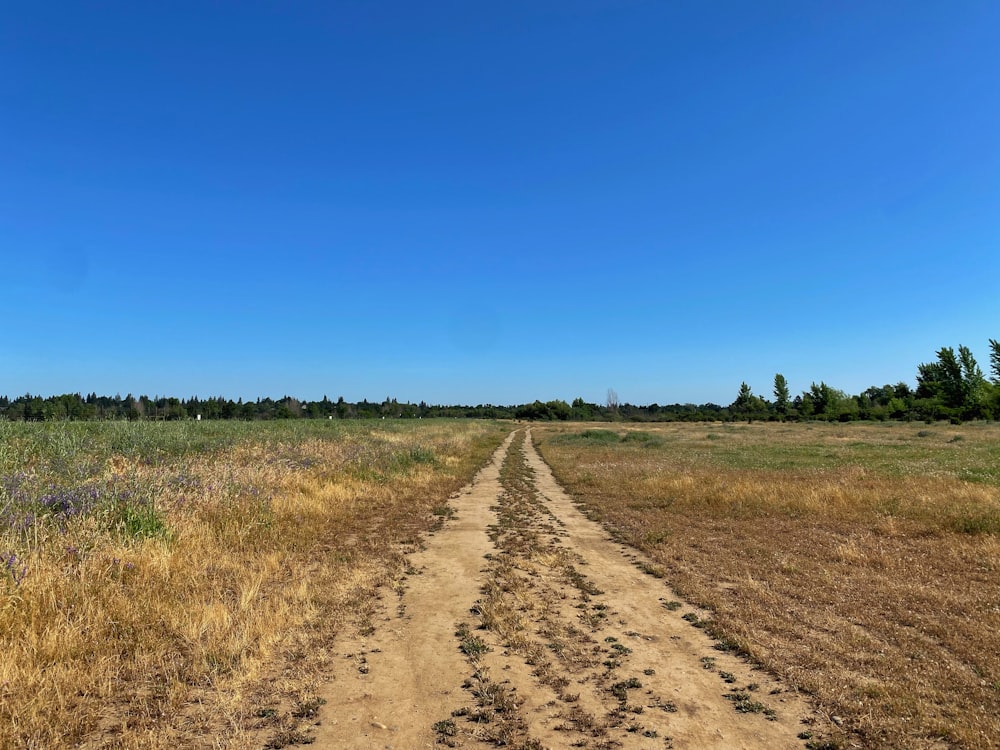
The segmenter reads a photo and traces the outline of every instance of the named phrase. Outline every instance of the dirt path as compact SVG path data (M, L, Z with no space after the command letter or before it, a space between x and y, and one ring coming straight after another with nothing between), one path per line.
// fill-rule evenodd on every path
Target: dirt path
M314 747L412 750L431 747L592 748L804 748L807 741L798 737L816 721L801 698L726 651L695 626L700 613L673 600L667 584L647 572L650 564L633 550L612 542L602 528L584 517L557 483L527 437L512 434L474 481L450 501L456 515L411 558L411 574L396 594L386 592L382 614L366 632L337 644L337 670L325 693Z

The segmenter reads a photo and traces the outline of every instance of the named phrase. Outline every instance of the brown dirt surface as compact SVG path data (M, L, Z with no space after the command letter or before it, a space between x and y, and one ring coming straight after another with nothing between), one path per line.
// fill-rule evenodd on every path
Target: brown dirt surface
M613 542L601 526L583 517L532 446L530 433L513 432L471 483L449 500L454 513L411 559L409 573L394 591L384 591L377 614L335 643L334 674L320 694L324 702L316 715L314 747L412 750L435 747L586 748L818 748L829 723L812 712L805 698L736 656L697 626L703 613L677 600L652 563L633 549Z

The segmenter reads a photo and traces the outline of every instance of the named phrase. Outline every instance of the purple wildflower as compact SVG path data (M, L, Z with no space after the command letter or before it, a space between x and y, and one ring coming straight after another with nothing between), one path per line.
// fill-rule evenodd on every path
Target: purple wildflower
M10 553L6 555L0 554L0 570L12 580L15 586L19 586L26 576L27 572L27 566L20 563L19 559L15 553Z

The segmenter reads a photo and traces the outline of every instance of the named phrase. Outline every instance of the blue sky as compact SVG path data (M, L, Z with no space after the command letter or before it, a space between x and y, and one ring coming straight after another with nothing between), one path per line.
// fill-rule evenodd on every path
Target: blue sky
M779 371L796 393L821 380L854 394L873 384L915 380L916 367L942 346L970 345L986 370L989 338L1000 338L1000 4L993 2L618 2L430 2L65 2L8 4L0 30L0 321L0 393L128 392L152 395L427 400L433 403L511 403L558 398L603 401L609 386L630 403L732 402L743 379L765 397Z

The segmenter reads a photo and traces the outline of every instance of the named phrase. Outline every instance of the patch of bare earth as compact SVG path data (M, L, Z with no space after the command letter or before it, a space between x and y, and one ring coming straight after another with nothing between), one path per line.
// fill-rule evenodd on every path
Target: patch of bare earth
M334 677L321 693L315 748L509 747L514 748L805 748L805 736L820 737L825 730L802 697L736 656L696 626L701 613L672 599L665 582L654 576L650 561L610 540L606 532L578 511L522 432L511 435L473 482L450 500L455 515L410 558L410 571L395 592L384 592L379 612L351 636L335 644Z

